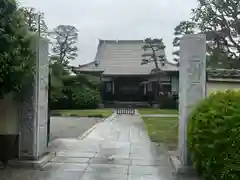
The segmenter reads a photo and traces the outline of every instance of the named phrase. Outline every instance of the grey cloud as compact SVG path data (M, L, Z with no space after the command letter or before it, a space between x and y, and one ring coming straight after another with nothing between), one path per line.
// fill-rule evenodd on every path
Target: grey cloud
M196 1L192 0L114 0L39 0L20 0L20 3L24 6L32 6L43 12L44 12L48 26L51 29L60 24L66 24L75 25L79 30L79 58L72 63L74 64L85 63L93 60L96 52L97 38L104 39L143 39L147 37L162 37L167 47L167 55L168 59L173 58L171 54L173 49L172 47L173 31L174 27L182 20L188 19L192 8L196 5Z

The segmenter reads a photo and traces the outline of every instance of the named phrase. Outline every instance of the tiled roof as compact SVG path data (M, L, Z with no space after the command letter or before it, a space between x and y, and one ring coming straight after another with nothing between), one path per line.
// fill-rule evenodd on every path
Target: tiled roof
M141 65L143 51L142 46L144 45L144 41L140 40L123 40L119 41L107 40L100 40L95 60L91 63L85 65L79 66L78 70L81 72L102 71L104 75L145 75L150 74L153 69L155 68L154 63L144 64L146 65ZM176 71L179 69L174 65L170 64L166 64L166 65L160 68L165 71ZM158 53L165 55L164 50Z
M145 65L141 65L142 55L144 52L142 47L145 43L141 40L122 40L118 41L108 40L100 40L99 43L97 53L94 61L85 65L82 65L74 69L81 72L101 72L105 75L147 75L151 73L155 68L154 63L150 63ZM232 69L208 69L206 70L208 79L224 78L239 79L240 77L240 70ZM159 67L164 71L178 71L178 67L175 65L166 63L164 67ZM165 52L163 51L159 53L165 54Z
M240 77L240 70L236 69L207 69L207 72L208 78L226 78L239 79Z

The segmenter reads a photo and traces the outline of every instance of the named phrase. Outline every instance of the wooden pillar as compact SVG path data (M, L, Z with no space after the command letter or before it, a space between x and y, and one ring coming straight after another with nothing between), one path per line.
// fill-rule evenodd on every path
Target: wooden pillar
M112 81L112 93L114 96L115 92L115 83L113 79Z
M144 84L144 95L148 94L147 93L147 88L145 82Z

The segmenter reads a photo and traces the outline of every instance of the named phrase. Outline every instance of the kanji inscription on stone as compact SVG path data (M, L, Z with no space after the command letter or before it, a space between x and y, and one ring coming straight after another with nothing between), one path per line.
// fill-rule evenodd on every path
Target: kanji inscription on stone
M193 83L189 84L189 85L187 89L187 92L189 92L187 106L192 106L196 105L196 102L200 102L198 101L202 100L203 94L203 89L201 84L199 83Z
M201 67L201 63L199 62L190 62L188 67L187 70L188 75L191 82L200 82L201 78L201 72L202 68Z

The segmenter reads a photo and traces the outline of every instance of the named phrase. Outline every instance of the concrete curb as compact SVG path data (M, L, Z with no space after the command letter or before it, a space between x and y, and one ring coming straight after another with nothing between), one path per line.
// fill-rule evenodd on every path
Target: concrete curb
M95 128L96 130L96 126L97 127L99 123L96 124L85 132L84 133L84 134L76 138L79 140L82 140L86 138ZM104 120L103 122L107 121L111 121L116 115L114 112L113 114Z
M105 121L113 121L114 119L117 115L117 113L115 111L113 114L104 120Z
M84 134L76 138L79 140L82 140L86 138L93 130L97 127L98 123L96 124L92 127L86 131L85 130Z
M13 160L9 161L9 167L21 167L28 168L39 169L41 168L49 162L56 157L56 153L49 153L47 154L38 160Z
M171 156L170 155L169 160L171 164L175 170L176 176L179 177L191 177L198 178L198 175L195 169L191 166L184 166L180 160L180 159L175 156Z

